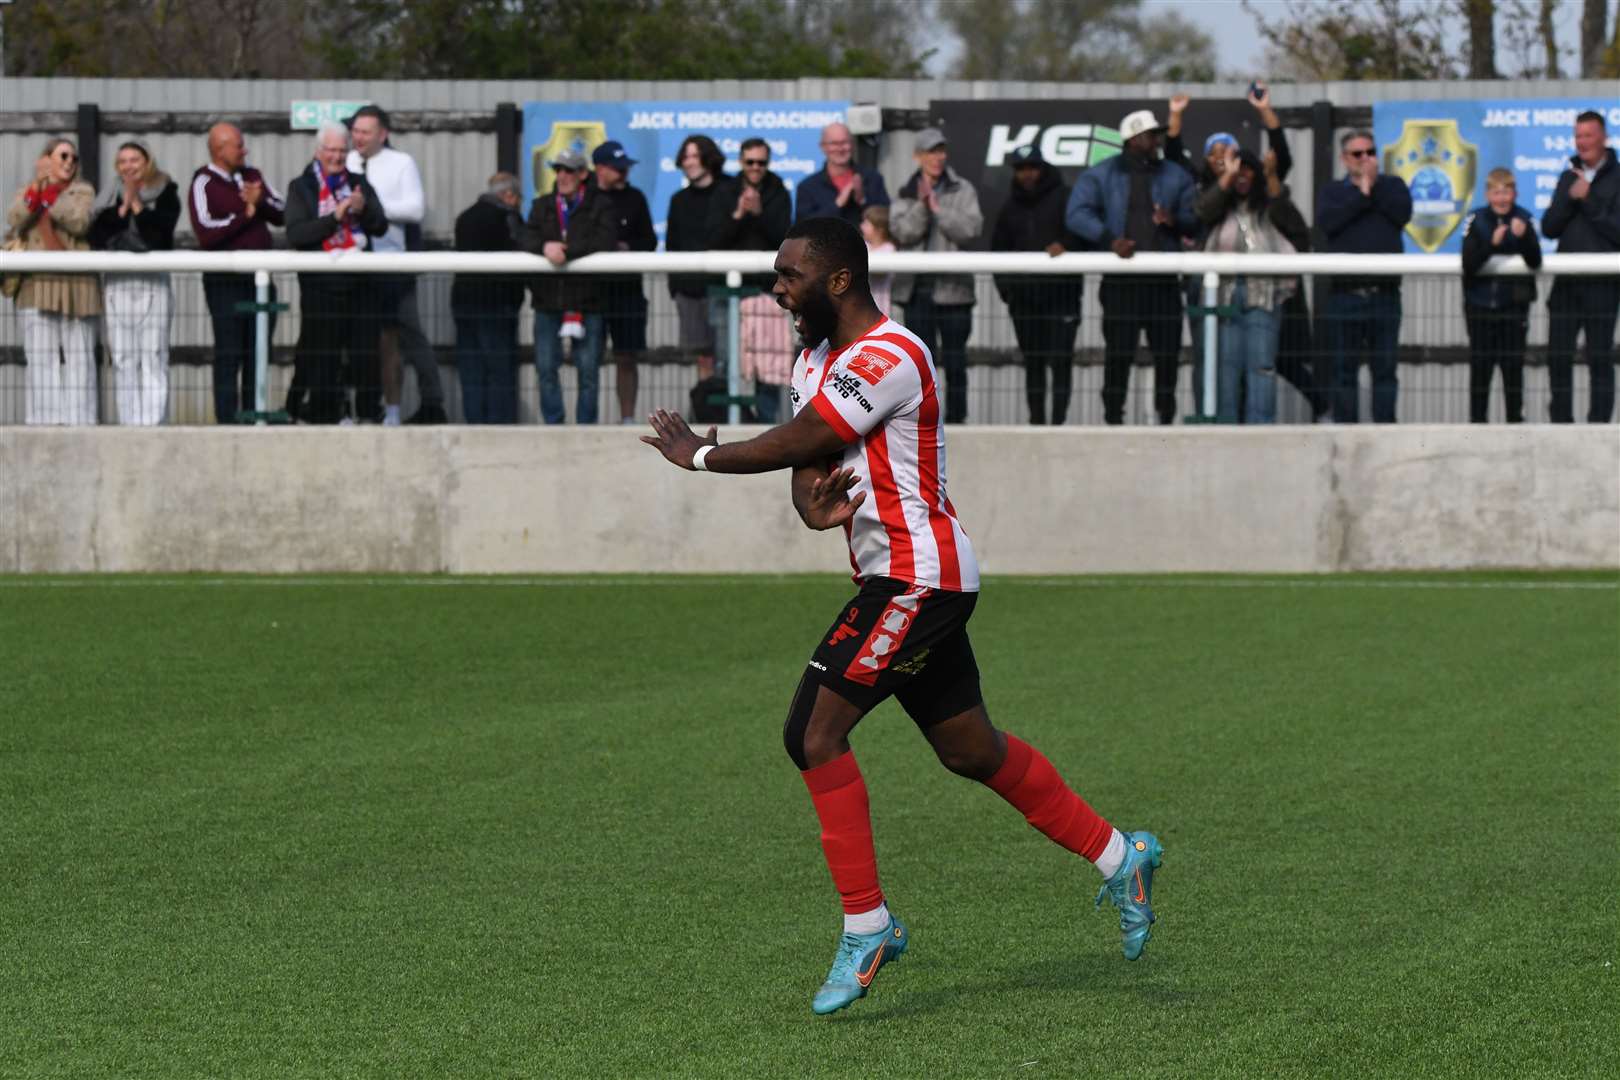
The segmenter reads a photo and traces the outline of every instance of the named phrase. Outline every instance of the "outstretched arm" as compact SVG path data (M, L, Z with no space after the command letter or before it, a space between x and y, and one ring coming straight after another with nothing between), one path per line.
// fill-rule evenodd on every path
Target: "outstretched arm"
M815 464L842 450L848 443L814 408L805 408L790 421L742 442L719 446L714 427L701 439L679 415L658 409L649 419L656 435L640 437L642 441L657 448L672 464L695 472L694 455L705 445L715 448L706 454L703 466L705 471L724 473L758 473Z

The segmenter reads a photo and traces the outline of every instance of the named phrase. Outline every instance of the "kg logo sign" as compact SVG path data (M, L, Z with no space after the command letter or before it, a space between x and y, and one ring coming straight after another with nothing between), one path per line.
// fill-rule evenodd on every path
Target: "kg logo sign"
M1056 167L1088 167L1120 153L1123 141L1117 129L1095 124L1054 124L1043 129L1039 124L1010 125L998 124L991 126L984 163L988 167L1002 167L1012 152L1023 146L1037 146L1045 160Z

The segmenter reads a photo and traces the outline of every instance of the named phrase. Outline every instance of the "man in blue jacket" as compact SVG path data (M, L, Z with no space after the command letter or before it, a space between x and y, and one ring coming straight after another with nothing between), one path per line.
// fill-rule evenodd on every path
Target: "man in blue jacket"
M1137 251L1180 252L1180 237L1193 235L1199 226L1194 211L1194 183L1186 169L1161 157L1161 128L1150 109L1127 114L1120 126L1124 152L1083 171L1069 199L1065 217L1069 230L1127 260ZM1176 412L1176 392L1183 311L1181 293L1176 276L1104 275L1100 289L1105 347L1103 400L1106 423L1122 424L1130 369L1140 335L1145 330L1155 363L1155 407L1160 424L1173 424Z
M1549 300L1548 368L1551 385L1550 420L1567 424L1573 420L1573 362L1578 336L1584 328L1591 383L1587 422L1609 423L1615 401L1614 334L1620 307L1620 280L1620 276L1556 277ZM1620 253L1620 168L1615 151L1607 147L1606 127L1600 111L1582 112L1575 121L1573 154L1569 169L1562 175L1542 222L1545 237L1558 240L1558 253Z
M1402 312L1399 277L1357 275L1334 277L1325 313L1327 349L1334 362L1334 419L1341 423L1357 423L1359 406L1359 366L1365 358L1372 375L1372 417L1375 424L1396 422L1398 336ZM1354 131L1341 138L1341 158L1347 174L1322 188L1317 199L1317 226L1326 238L1323 252L1400 254L1403 250L1402 233L1414 212L1408 184L1397 176L1380 175L1374 139L1370 132Z
M832 123L821 130L820 146L826 158L823 169L803 180L796 190L795 223L817 217L839 217L858 228L864 209L870 206L887 206L891 203L882 176L874 169L858 167L853 161L854 141L848 127L841 123Z

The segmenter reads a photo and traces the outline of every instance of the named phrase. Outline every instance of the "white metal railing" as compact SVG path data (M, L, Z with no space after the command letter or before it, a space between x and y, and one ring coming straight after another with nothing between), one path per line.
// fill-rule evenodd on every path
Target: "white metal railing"
M771 272L775 252L624 252L590 255L558 269L540 256L524 253L427 252L334 254L283 250L222 252L178 251L137 254L122 252L0 252L0 272L212 272L216 273L293 272L600 274L655 273L710 274ZM907 252L872 255L870 262L873 273L1188 275L1192 274L1423 275L1461 275L1460 255L1352 255L1325 253L1266 255L1142 253L1125 260L1107 252L1068 253L1054 258L1041 253ZM1620 254L1548 254L1539 274L1620 275ZM1481 273L1519 275L1533 273L1519 257L1492 259Z
M260 307L256 330L256 412L265 413L270 349L268 307L271 272L287 273L680 274L708 274L723 277L730 292L727 326L731 357L740 356L739 290L743 274L771 273L777 253L768 251L622 252L589 255L560 268L530 253L423 252L391 253L262 250L222 252L0 252L0 273L135 273L174 272L254 274ZM1043 253L908 252L872 255L869 266L873 273L1201 276L1203 289L1205 356L1217 355L1218 318L1215 312L1222 275L1461 275L1461 257L1456 255L1353 255L1329 253L1279 254L1142 253L1126 260L1107 252L1068 253L1054 258ZM1490 259L1480 272L1486 275L1620 275L1620 254L1555 254L1546 256L1540 271L1529 268L1520 257ZM1216 405L1216 364L1204 364L1203 410L1212 419ZM727 364L729 397L740 398L739 363ZM728 407L731 424L741 419L738 404Z

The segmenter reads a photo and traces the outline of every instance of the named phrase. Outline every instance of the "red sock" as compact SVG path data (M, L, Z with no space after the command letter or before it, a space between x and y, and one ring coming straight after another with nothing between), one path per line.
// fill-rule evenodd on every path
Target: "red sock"
M1030 824L1061 846L1094 862L1102 855L1112 834L1112 827L1066 784L1045 756L1009 733L1006 737L1008 751L1004 764L985 784L1019 810Z
M847 914L858 914L873 910L885 902L879 885L869 810L868 793L852 751L830 762L802 772L821 825L821 841L828 866Z

